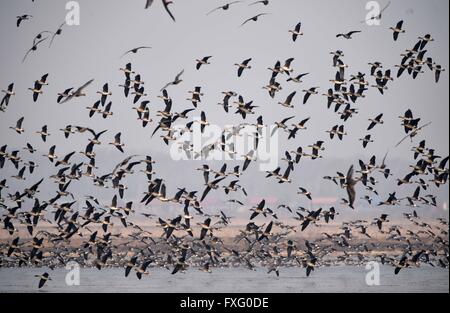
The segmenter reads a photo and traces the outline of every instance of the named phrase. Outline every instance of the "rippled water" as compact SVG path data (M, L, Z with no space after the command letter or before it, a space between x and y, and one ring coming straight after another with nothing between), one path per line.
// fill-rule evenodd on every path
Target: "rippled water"
M0 268L0 292L77 292L96 293L100 292L179 293L187 292L198 293L291 293L314 292L430 292L449 293L449 271L441 268L434 268L426 266L419 268L402 270L398 276L394 275L392 267L381 267L380 286L374 286L370 287L366 285L366 271L364 267L355 267L344 266L319 268L307 279L304 269L296 268L280 268L280 278L273 275L267 275L264 269L253 271L243 268L221 269L214 269L211 274L192 269L184 273L173 275L166 269L150 269L151 274L144 277L139 281L133 271L129 277L125 278L123 269L105 269L101 271L94 269L80 269L80 286L67 286L65 282L67 271L63 269L48 270L52 279L39 291L37 287L39 279L33 276L45 273L46 269L27 268L23 269L14 269Z

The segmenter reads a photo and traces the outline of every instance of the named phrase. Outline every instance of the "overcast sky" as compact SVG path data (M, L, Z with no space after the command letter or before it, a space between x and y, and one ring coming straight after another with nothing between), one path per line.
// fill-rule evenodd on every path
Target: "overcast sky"
M155 123L145 130L138 121L130 98L126 99L118 85L124 82L119 68L132 61L134 70L141 74L150 102L152 117L165 106L157 97L161 88L181 70L185 68L184 82L168 90L174 101L174 112L193 107L186 99L195 86L202 86L204 94L197 115L203 110L211 123L222 125L237 124L243 121L238 115L227 114L217 105L222 99L221 91L234 90L259 107L245 122L253 122L262 114L267 125L296 114L296 121L311 117L308 131L287 146L285 140L280 140L282 151L308 145L318 140L326 140L325 157L355 160L360 157L367 159L375 153L380 159L389 148L391 158L400 158L412 164L410 141L398 148L392 148L404 135L399 117L409 108L424 122L433 122L420 136L443 157L449 154L449 112L448 73L444 72L438 85L434 81L434 74L427 69L415 81L408 74L390 83L384 97L372 87L357 104L360 113L345 125L349 135L343 142L330 141L325 131L342 122L336 114L326 110L326 99L319 95L312 97L306 106L302 105L303 90L320 85L320 94L327 91L335 74L329 51L344 50L343 61L350 66L346 73L369 72L368 62L380 61L396 75L394 65L400 63L400 54L414 46L418 37L430 33L437 40L427 46L428 55L445 68L449 68L448 1L393 0L379 26L370 27L360 22L366 18L365 0L326 1L271 0L269 6L248 6L252 1L236 4L227 11L220 10L208 16L207 12L225 2L213 0L178 0L170 7L178 22L173 23L158 0L150 9L144 10L145 0L81 0L81 26L64 27L62 36L56 38L51 48L45 43L22 64L21 60L38 32L45 30L55 31L66 18L65 1L38 0L33 3L28 0L13 1L1 0L0 21L1 54L0 63L0 87L5 88L14 81L16 94L5 113L0 113L0 143L21 147L30 142L43 152L56 143L60 155L76 150L83 151L87 137L78 135L67 141L58 130L69 124L88 126L98 131L109 129L102 140L107 143L121 130L127 153L167 153L167 149L158 136L150 139ZM269 81L270 73L266 68L293 56L295 74L310 72L301 85L287 83L284 77L278 78L284 89L272 100L263 88ZM107 81L112 89L113 117L104 121L99 115L90 120L86 108L98 99L96 93ZM78 87L93 77L95 82L87 89L88 96L62 105L56 104L56 94L70 87ZM366 134L368 120L383 112L385 124L371 131L375 142L364 151L358 139ZM29 89L44 73L49 73L48 85L37 103L33 103ZM233 65L251 57L253 68L238 79ZM295 109L283 108L276 104L296 89L298 93L294 101ZM405 33L394 43L390 29L400 20L404 20ZM21 116L25 116L25 135L19 136L9 129ZM45 145L34 132L47 123L52 136ZM293 43L289 32L300 20L305 35ZM212 55L211 64L196 72L195 59ZM135 47L148 45L154 48L120 59L124 52ZM242 21L259 13L271 13L254 23L239 27ZM336 33L361 30L351 41L336 37ZM16 28L16 15L30 14L35 17ZM124 157L114 148L104 146L117 162ZM337 165L336 170L345 170L347 163ZM193 171L186 170L185 175L193 175ZM388 1L380 1L382 7Z

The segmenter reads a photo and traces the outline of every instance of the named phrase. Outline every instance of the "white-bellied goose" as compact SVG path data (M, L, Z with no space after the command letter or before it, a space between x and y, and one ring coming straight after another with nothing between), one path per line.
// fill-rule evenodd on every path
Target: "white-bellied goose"
M293 58L290 58L286 60L284 65L280 67L280 72L283 73L288 74L286 75L290 76L290 73L294 71L293 70L291 67L292 62L296 59Z
M269 240L269 237L273 235L272 233L273 223L274 225L273 221L271 221L266 228L259 238L258 237L258 242L259 242L265 239L268 240Z
M20 172L16 175L11 176L11 178L15 178L17 180L25 180L24 175L26 168L26 166L25 166L19 171Z
M142 98L140 97L145 97L149 95L146 92L145 94L145 89L146 88L142 87L138 89L135 89L135 91L131 93L134 97L133 104L135 104Z
M334 136L339 136L337 137L341 140L343 140L343 136L346 136L347 134L344 129L344 125L335 125L331 130L327 131L326 132L330 134L330 139L334 139Z
M441 65L437 64L434 65L435 77L435 82L437 83L439 82L441 73L445 71L445 70Z
M250 58L240 63L242 64L237 64L237 63L234 65L238 67L238 77L241 77L244 70L246 69L250 69L252 68L249 64L252 60L252 58Z
M292 167L290 166L288 166L283 176L278 177L278 180L280 184L287 183L292 183L292 180L290 179L289 178L290 173L292 169Z
M285 130L289 127L285 124L290 120L292 119L296 116L294 116L286 118L279 122L275 122L276 126L272 132L271 136L273 136L275 132L279 129Z
M210 124L206 119L206 115L204 111L202 111L201 114L201 119L196 121L196 122L200 124L201 128L201 132L203 133L207 125L208 127Z
M32 154L37 151L37 150L33 148L33 147L29 142L28 144L27 142L26 147L22 148ZM1 152L0 150L0 154L1 156Z
M372 119L369 119L369 120L371 123L368 128L367 131L368 129L368 131L373 129L376 125L384 124L384 121L382 120L383 116L383 114L379 114L376 118Z
M126 146L122 143L121 142L121 133L119 132L115 137L115 141L111 143L108 144L115 146L120 152L124 153L123 147Z
M149 110L147 106L150 102L151 101L142 101L139 107L133 107L132 109L136 111L138 115L139 119L140 117L141 119L142 115L150 111Z
M89 117L92 118L95 113L100 113L103 111L99 108L100 106L101 101L100 100L96 102L95 102L92 107L87 107L85 108L89 110Z
M10 127L10 129L12 129L18 133L19 134L21 134L25 132L26 131L22 128L23 120L24 122L24 117L22 117L16 122L16 126L14 127Z
M136 271L136 275L139 280L141 280L143 275L145 275L147 276L151 274L148 272L147 271L148 266L154 261L150 260L146 260L148 261L144 261L140 267L135 269Z
M208 61L213 57L211 56L205 56L207 57L203 57L201 60L197 59L196 60L197 64L196 65L196 69L199 70L200 70L201 66L203 65L207 65L212 64Z
M107 97L112 95L112 92L109 91L109 88L108 83L105 83L103 87L102 91L97 91L96 93L101 95L101 102L102 106L104 106L106 102Z
M323 148L324 141L318 141L312 145L307 146L312 149L312 154L310 157L314 160L318 158L322 158L322 156L319 156L319 152L325 150L324 146Z
M321 208L316 211L313 211L308 214L305 218L301 225L301 231L303 231L307 228L309 224L314 223L320 218L320 215L322 211L322 208Z
M50 132L49 134L47 130L47 125L44 125L41 130L42 131L37 131L36 134L39 134L41 137L44 143L45 141L46 143L47 136L50 136Z
M103 118L106 119L106 118L114 115L115 114L111 111L112 103L113 102L109 102L106 106L104 110L99 113L101 113Z
M375 141L371 139L371 135L369 134L367 135L363 138L360 138L359 141L362 141L364 149L365 148L366 148L369 143L373 143Z
M272 77L271 80L268 85L262 88L268 91L271 98L275 98L276 93L282 90L282 88L281 84L275 81L275 77Z
M7 90L2 90L2 94L3 92L5 94L0 103L0 109L3 105L8 106L9 104L9 103L11 96L15 96L17 94L13 91L14 87L14 83L12 83L8 86Z
M272 77L271 82L272 80L272 79L276 78L276 76L282 72L281 69L281 62L278 60L275 65L274 68L266 68L272 72Z
M334 80L330 80L330 82L334 84L335 88L336 93L337 92L341 90L341 86L347 84L347 82L340 73L341 72L336 72L335 78Z
M297 40L298 36L302 36L304 35L303 32L299 31L301 30L302 23L300 21L296 26L294 30L289 30L289 34L290 33L292 34L292 38L294 42Z
M192 96L192 98L188 99L187 100L192 102L195 108L197 108L198 103L202 102L201 101L201 98L199 98L205 95L201 92L201 88L200 86L196 86L194 91L189 91L189 92Z
M382 69L383 67L381 62L371 62L373 63L369 63L367 64L371 66L371 76L375 75L375 73L377 70L378 69Z
M135 74L135 71L132 70L132 65L131 63L127 63L125 67L126 68L120 68L119 70L123 72L124 72L125 75L127 80L130 80L130 76L133 74Z
M51 281L52 280L50 276L46 271L43 275L36 275L34 276L40 279L39 282L38 287L39 289L43 287L47 281Z
M295 77L291 77L287 79L287 82L292 82L290 81L297 83L302 83L301 79L309 74L310 73L302 73L304 74L300 74Z
M61 165L65 166L69 166L72 164L69 161L71 157L76 153L74 152L72 152L68 154L62 159L64 160L59 160L55 163L55 167L57 167Z
M290 134L288 138L288 139L295 138L298 131L301 130L305 130L307 129L306 124L310 119L311 118L306 118L297 124L293 124L292 126L293 128L294 129L290 130Z
M313 87L307 90L303 90L303 91L305 94L303 101L304 106L305 105L310 97L311 95L315 95L318 94L317 89L319 89L319 87Z
M390 27L390 28L393 32L393 37L394 41L397 41L398 37L400 33L405 33L405 30L402 29L403 23L404 23L403 20L402 20L397 23L396 27Z
M426 35L422 37L418 37L419 40L421 40L420 49L421 50L423 50L425 47L429 42L433 42L434 40L430 34L426 34Z
M69 88L64 91L64 92L56 94L58 95L57 101L58 105L64 98L68 98L71 94L72 89L73 91L73 86L72 88Z
M302 195L306 197L310 200L312 200L312 196L311 193L304 188L303 187L299 187L299 190L301 191L297 192L298 195Z
M48 75L49 74L45 74L41 79L35 82L34 87L35 88L28 88L29 90L33 92L33 101L35 102L37 101L40 94L43 94L42 88L44 85L48 85L48 83L46 82Z
M295 91L291 93L284 102L279 102L277 103L284 107L290 108L294 108L294 104L293 106L292 101L296 94L296 91Z

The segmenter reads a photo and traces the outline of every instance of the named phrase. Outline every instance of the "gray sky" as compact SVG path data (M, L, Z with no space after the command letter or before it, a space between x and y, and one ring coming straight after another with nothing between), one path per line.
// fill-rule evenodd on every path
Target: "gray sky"
M389 148L391 159L400 159L405 161L397 176L404 176L412 162L409 142L396 149L392 148L404 135L399 117L409 108L424 122L434 122L420 136L443 157L449 154L449 113L448 74L444 72L438 85L434 81L434 74L427 69L415 81L407 74L389 84L389 89L383 97L372 87L356 104L361 112L345 126L350 135L342 142L330 141L325 131L341 122L336 114L326 110L326 98L314 95L306 106L302 106L303 90L320 85L320 93L326 92L335 73L329 52L339 49L345 52L344 62L350 66L346 73L369 72L368 62L380 61L396 75L394 65L400 63L400 54L414 45L418 37L430 33L437 40L427 46L428 54L445 68L449 68L448 1L436 0L427 1L395 0L385 14L380 26L369 26L360 23L366 17L365 0L324 1L272 0L269 6L248 6L249 1L231 7L229 11L218 11L206 17L207 12L227 1L193 0L175 1L171 8L178 21L173 23L158 0L148 11L143 9L145 1L81 0L81 26L64 27L63 36L58 36L51 48L45 43L21 65L21 60L38 32L44 30L55 31L65 18L65 1L39 0L34 4L30 1L1 1L0 19L1 57L0 87L4 88L14 81L16 95L5 113L0 113L0 143L21 147L28 141L44 152L54 143L60 156L73 150L83 151L87 141L86 135L75 135L68 142L58 130L69 124L88 126L98 131L108 129L102 140L107 143L121 130L127 153L156 154L167 153L167 148L158 137L149 139L154 127L143 129L136 118L131 99L125 99L118 85L123 83L123 74L117 70L129 61L141 75L151 102L150 109L153 117L164 105L157 97L160 89L182 69L186 70L183 84L169 89L176 112L193 107L186 99L195 86L202 86L205 94L197 114L204 109L211 124L237 124L243 121L237 115L227 114L216 104L222 100L221 91L233 90L259 105L256 115L248 118L245 122L254 122L259 115L263 115L265 123L269 124L295 114L298 120L312 116L309 130L288 146L290 150L324 139L328 148L323 155L329 159L341 158L349 160L326 173L319 169L320 176L348 169L349 162L356 163L360 157L366 160L375 153L380 159ZM279 77L284 89L272 100L263 88L269 81L270 73L266 68L293 56L295 74L310 72L301 85L291 84ZM99 116L89 119L86 108L97 100L96 92L107 82L111 85L114 116L106 121ZM56 94L67 88L79 86L91 78L96 80L87 90L89 96L61 105L56 105ZM365 136L368 120L383 112L385 124L372 132L375 142L363 151L358 138ZM187 177L197 175L192 188L201 188L202 176L182 164L167 163L159 170L162 177L173 171ZM44 73L49 73L49 84L37 103L33 103L28 89ZM253 68L238 79L233 64L251 57ZM25 116L25 135L19 136L8 129L20 116ZM403 18L406 32L394 43L390 29ZM295 109L283 108L276 104L296 89ZM298 168L290 192L316 178L302 176ZM289 32L300 20L305 34L293 44ZM153 49L120 59L125 51L141 45L151 45ZM45 145L34 132L48 123L51 136ZM212 54L211 64L196 72L195 59ZM352 30L363 30L350 41L334 37L339 33ZM244 20L262 12L272 13L253 23L238 27ZM106 153L116 162L124 158L114 148L104 146ZM30 14L35 17L16 28L16 15ZM171 191L176 190L177 180L171 182ZM444 186L447 194L442 201L448 201L448 187ZM272 181L268 188L280 188Z

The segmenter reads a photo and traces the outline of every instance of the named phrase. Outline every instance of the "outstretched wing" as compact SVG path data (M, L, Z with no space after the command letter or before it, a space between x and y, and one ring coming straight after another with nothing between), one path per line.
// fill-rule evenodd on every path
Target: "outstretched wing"
M167 12L170 16L174 22L176 22L175 18L170 10L168 6L170 6L168 5L172 3L173 2L166 0L162 0L163 2L163 4Z
M147 9L153 4L153 0L147 0L145 5L145 9Z

